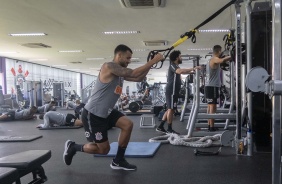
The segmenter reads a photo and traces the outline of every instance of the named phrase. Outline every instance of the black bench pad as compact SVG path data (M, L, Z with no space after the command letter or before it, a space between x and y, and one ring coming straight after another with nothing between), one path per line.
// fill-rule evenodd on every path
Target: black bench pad
M18 171L14 168L3 167L2 169L0 166L0 183L3 184L11 184L16 181L19 176L19 175Z
M0 167L10 167L18 169L19 173L20 171L20 176L23 176L31 172L35 169L39 167L51 158L51 151L49 150L31 150L23 152L22 152L11 155L4 157L0 158Z

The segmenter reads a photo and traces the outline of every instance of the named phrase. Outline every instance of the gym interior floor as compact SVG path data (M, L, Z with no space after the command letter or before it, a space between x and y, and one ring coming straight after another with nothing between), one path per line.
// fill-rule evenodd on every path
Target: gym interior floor
M168 144L162 144L154 156L150 158L126 158L129 162L137 165L137 171L112 170L110 167L112 157L94 157L90 155L82 153L77 153L74 157L72 164L66 167L62 159L65 141L70 139L79 143L86 143L86 139L84 135L84 129L39 130L35 128L42 120L38 119L37 120L6 122L0 122L0 136L6 136L41 135L44 137L30 142L0 142L0 157L28 150L52 150L52 158L43 165L48 179L46 183L55 184L112 184L116 183L127 184L167 184L171 183L180 184L184 183L195 184L271 184L271 153L255 152L253 157L243 156L236 156L234 148L228 147L224 147L219 155L215 156L195 156L193 152L194 148L182 146L176 146ZM152 128L140 129L139 126L140 116L129 116L135 123L130 142L147 142L150 138L161 135ZM186 128L186 122L180 122L178 115L174 120L173 128L183 135L187 134ZM108 133L110 142L116 142L119 134L119 129L112 128ZM31 179L31 174L22 178L22 183L28 183ZM65 113L73 113L73 110L67 110L59 109L58 111ZM216 148L205 148L210 151L214 151ZM156 117L157 124L159 123Z

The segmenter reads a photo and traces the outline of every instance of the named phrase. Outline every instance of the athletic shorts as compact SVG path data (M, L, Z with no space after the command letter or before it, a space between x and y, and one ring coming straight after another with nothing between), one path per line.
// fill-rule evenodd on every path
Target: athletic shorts
M5 115L7 115L7 119L5 120L15 120L15 111L13 110L8 111Z
M217 104L217 100L219 97L219 87L207 86L205 86L205 97L208 104Z
M118 119L124 116L125 115L115 109L113 109L109 116L106 118L102 118L95 115L89 112L85 109L82 110L81 119L84 126L85 131L85 135L88 141L91 142L100 143L104 142L108 140L108 130L115 126Z
M66 117L66 126L74 126L75 122L77 118L72 114L67 114Z
M178 97L179 99L178 95L167 94L166 92L166 99L167 109L172 109L176 110L177 109Z

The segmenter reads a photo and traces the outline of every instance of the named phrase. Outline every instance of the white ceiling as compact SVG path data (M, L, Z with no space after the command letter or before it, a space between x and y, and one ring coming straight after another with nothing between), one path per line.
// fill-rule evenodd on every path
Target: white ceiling
M133 56L140 59L136 62L131 67L135 69L138 65L146 62L149 51L156 49L166 49L179 39L182 34L197 26L215 12L229 2L228 0L166 0L166 6L163 8L133 9L129 8L123 8L118 0L0 0L1 4L0 9L0 52L4 52L13 51L18 52L13 54L0 54L2 56L30 62L34 63L38 63L50 66L55 65L68 65L63 67L56 67L70 70L75 69L80 69L79 72L97 75L101 64L112 60L114 48L119 44L126 44L132 49L146 49L146 51L134 51ZM213 45L218 44L224 46L223 37L226 33L201 33L196 35L198 40L195 44L188 40L175 49L181 50L182 54L189 54L205 56L208 51L190 51L186 49L207 48L212 48ZM200 29L227 29L234 28L234 5L226 10L213 20ZM31 33L34 32L42 32L47 34L47 36L37 37L12 37L7 34L14 33ZM169 45L160 47L149 47L144 45L143 41L150 41L152 40L167 40ZM140 34L122 35L104 35L103 31L129 31L127 30L140 31ZM42 43L51 46L51 48L29 48L21 45L26 43ZM150 71L150 75L165 75L167 68L165 65L161 70L154 70ZM82 50L85 52L79 53L59 53L58 50ZM182 67L188 67L192 66L191 62L185 60ZM89 61L85 58L98 58L104 58L106 59ZM31 61L37 59L49 59L46 61ZM69 62L81 61L81 64L73 64ZM244 12L244 5L242 5L242 12Z

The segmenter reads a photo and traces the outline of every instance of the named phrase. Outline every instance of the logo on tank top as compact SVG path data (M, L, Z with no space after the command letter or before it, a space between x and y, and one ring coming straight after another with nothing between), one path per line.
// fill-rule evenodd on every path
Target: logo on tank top
M86 131L85 134L86 138L89 138L90 137L90 133Z
M95 132L95 136L96 140L101 140L103 137L101 132L97 132L96 134Z
M214 102L213 101L213 99L206 99L208 103Z
M119 85L117 85L115 89L114 93L120 95L122 94L122 87Z

